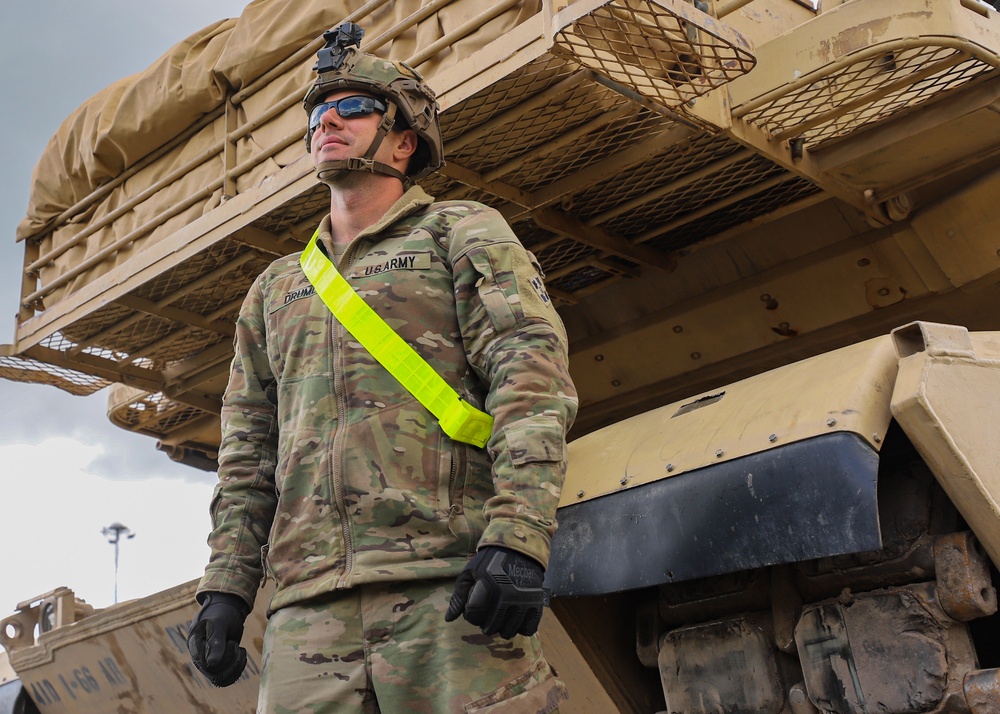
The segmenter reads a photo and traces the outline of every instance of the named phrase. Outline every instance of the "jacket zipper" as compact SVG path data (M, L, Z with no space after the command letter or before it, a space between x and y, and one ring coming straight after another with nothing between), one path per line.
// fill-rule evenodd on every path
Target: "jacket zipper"
M340 373L339 364L339 344L338 337L343 327L336 321L331 313L329 318L331 327L331 345L333 362L334 386L338 410L337 423L332 445L331 477L334 499L338 513L341 519L345 550L345 567L338 583L338 588L345 588L353 567L353 542L343 490L343 480L341 476L341 445L346 422L346 399L343 392L344 381Z
M461 447L461 443L456 441L451 441L451 450L450 469L447 490L449 505L449 511L453 513L457 510L457 505L455 501L454 487L457 479L459 455L459 450ZM449 439L446 435L442 434L442 439Z

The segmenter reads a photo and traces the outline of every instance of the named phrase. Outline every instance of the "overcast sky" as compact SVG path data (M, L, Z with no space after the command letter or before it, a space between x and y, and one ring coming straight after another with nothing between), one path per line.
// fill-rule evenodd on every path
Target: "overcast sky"
M140 597L199 576L207 558L208 505L216 475L176 465L155 449L155 440L118 429L105 418L106 390L82 399L47 386L18 384L0 378L0 620L13 612L17 603L64 584L97 608L112 604L114 583L113 549L100 530L118 520L137 534L121 544L119 594L121 600ZM0 208L0 343L12 343L23 253L15 241L15 229L26 210L31 172L48 140L73 109L110 83L148 67L173 44L219 19L239 16L247 0L166 0L162 3L118 0L3 0L0 9L0 148L5 176Z

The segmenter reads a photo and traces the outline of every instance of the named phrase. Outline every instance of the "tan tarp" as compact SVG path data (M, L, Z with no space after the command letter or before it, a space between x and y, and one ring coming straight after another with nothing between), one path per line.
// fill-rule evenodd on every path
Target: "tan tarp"
M223 103L227 94L244 88L361 7L362 3L337 0L258 0L248 5L239 19L219 22L178 43L146 71L119 81L92 97L66 119L45 150L33 174L28 211L17 230L18 241L40 233L49 222L101 186L175 138ZM222 151L61 255L40 271L43 286L69 270L133 233L165 209L177 206L223 177ZM220 116L190 138L130 177L98 203L42 239L41 255L60 250L92 222L105 216L209 148L220 145L225 135L225 119ZM380 55L406 59L493 6L491 0L455 0L376 50ZM147 247L220 204L222 190L216 187L209 195L188 207L45 298L46 308L129 258L133 251ZM540 10L540 0L523 1L419 67L432 86L434 74L459 62ZM260 117L283 98L303 91L312 79L313 55L247 98L238 109L238 124ZM253 158L291 133L305 129L300 103L296 103L237 142L237 164ZM372 14L357 21L367 29L365 45L403 22L430 0L389 0ZM267 176L304 156L304 144L296 141L238 178L237 192L259 184Z

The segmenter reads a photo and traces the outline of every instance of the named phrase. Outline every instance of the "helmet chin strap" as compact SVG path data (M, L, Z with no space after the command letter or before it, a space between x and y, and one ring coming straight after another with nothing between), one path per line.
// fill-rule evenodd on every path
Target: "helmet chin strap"
M391 176L405 183L406 179L403 173L391 166L382 162L375 161L374 157L386 135L388 134L395 122L395 118L398 110L396 104L392 102L387 102L388 108L382 119L370 145L362 157L358 157L322 162L317 167L317 176L320 181L326 184L331 185L347 171L364 171Z

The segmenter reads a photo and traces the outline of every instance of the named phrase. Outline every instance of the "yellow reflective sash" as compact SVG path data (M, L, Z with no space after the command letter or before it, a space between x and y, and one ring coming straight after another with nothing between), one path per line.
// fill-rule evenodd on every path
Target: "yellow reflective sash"
M362 346L426 408L437 418L444 432L452 439L480 447L485 446L492 432L493 418L462 399L454 389L358 295L318 246L318 229L300 257L301 267L319 296L338 320Z

